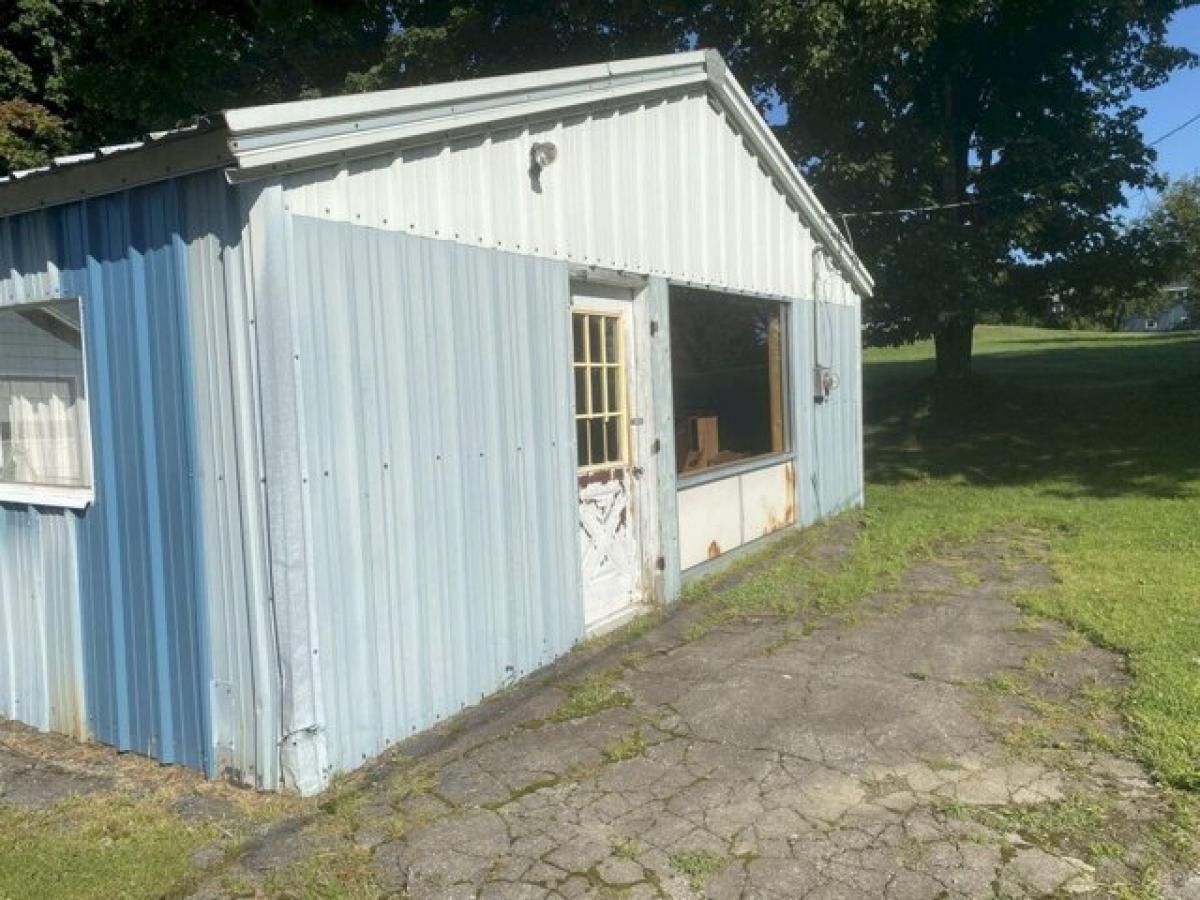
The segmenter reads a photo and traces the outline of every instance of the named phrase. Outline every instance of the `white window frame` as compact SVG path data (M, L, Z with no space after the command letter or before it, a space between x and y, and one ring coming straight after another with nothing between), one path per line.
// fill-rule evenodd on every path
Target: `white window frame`
M73 301L77 304L80 316L81 385L83 398L87 404L87 415L81 430L81 460L88 485L74 487L17 483L0 480L0 503L78 510L87 509L95 500L95 470L92 434L93 428L91 395L87 372L88 351L83 298L78 296L52 297L37 301L0 305L0 313L46 308ZM31 373L24 373L14 370L11 374L18 377L37 377Z

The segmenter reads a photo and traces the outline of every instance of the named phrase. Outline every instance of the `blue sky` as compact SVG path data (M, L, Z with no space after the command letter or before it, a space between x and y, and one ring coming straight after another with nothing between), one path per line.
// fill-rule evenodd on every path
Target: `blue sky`
M1132 101L1148 110L1140 126L1147 140L1153 140L1200 112L1200 67L1177 71L1167 83L1152 91L1137 93ZM1200 173L1200 121L1157 145L1159 170L1174 178ZM1173 44L1186 47L1200 54L1200 7L1192 7L1176 15L1169 30L1169 38ZM1140 216L1153 201L1153 192L1131 191L1127 194L1129 214Z

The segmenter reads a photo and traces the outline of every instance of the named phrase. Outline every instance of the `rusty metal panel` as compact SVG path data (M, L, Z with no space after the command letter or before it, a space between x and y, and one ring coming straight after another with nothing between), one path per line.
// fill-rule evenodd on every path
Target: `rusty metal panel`
M782 462L747 468L740 467L723 478L715 470L701 483L683 486L679 493L678 516L682 568L686 570L779 530L795 524L795 465L790 459Z
M264 421L273 559L287 570L274 580L280 620L289 622L283 665L284 713L285 771L301 790L313 790L333 772L351 769L397 740L436 723L560 655L584 634L578 557L568 275L565 264L299 216L282 216L267 197L257 226L287 228L287 290L260 299L258 328L273 361L262 367Z
M742 504L741 514L743 542L748 542L772 533L795 523L795 465L790 461L781 465L749 472L741 476Z
M689 487L681 487L678 498L679 542L681 567L686 570L744 544L742 526L742 497L740 479L735 476Z

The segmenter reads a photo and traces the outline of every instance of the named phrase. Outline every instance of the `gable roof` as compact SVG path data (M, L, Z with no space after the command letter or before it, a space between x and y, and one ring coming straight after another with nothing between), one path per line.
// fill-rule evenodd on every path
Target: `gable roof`
M0 179L0 216L52 205L197 171L225 167L230 181L239 182L416 144L428 144L506 124L515 125L703 88L720 106L809 227L861 294L872 293L871 277L717 52L709 50L665 55L538 72L227 110L190 128L148 136L146 140L55 160L51 166Z

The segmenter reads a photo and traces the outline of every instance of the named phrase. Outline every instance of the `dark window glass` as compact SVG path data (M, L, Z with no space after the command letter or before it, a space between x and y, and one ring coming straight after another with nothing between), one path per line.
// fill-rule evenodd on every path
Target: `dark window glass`
M781 303L691 289L671 288L670 315L677 468L682 475L786 450L785 407L782 375L784 354Z

